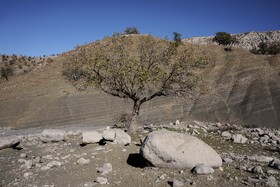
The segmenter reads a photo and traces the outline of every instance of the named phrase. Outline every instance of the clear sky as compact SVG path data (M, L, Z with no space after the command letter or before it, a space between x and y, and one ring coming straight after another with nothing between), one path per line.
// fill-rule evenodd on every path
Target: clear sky
M0 0L0 54L11 54L37 56L61 53L72 49L77 45L93 42L117 31L122 32L125 28L134 26L138 28L139 32L161 37L167 36L171 38L174 31L181 33L183 38L194 36L201 36L214 35L218 31L223 31L231 33L238 33L252 31L280 30L280 0Z

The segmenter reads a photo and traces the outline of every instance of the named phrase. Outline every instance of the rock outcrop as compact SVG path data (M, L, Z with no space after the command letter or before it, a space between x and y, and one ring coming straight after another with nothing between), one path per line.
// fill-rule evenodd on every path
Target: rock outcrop
M256 48L258 49L258 44L262 42L269 44L280 41L280 30L276 31L258 32L251 31L253 32L248 32L240 34L232 34L232 36L234 36L238 39L239 43L233 45L236 47L240 47L249 50ZM212 40L214 36L207 36L203 37L194 37L183 39L184 42L196 44L216 44L216 43L212 41Z

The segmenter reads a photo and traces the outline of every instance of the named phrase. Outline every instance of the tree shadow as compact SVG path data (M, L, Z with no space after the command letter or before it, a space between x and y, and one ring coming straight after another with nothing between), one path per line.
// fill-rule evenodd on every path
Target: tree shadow
M128 164L134 167L139 168L144 168L148 166L149 166L148 161L147 161L143 158L141 154L137 153L133 153L129 155L127 160L127 164Z

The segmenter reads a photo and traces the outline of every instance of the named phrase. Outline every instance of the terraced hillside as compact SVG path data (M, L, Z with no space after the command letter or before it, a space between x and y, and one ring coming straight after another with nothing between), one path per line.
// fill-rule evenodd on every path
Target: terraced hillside
M168 121L173 121L177 119L184 120L190 118L207 121L212 121L233 122L241 125L279 127L280 121L280 56L268 56L254 55L247 51L242 49L235 49L231 52L225 52L221 46L211 45L197 46L198 52L203 52L209 55L211 65L203 74L206 87L205 92L193 100L185 100L171 97L165 98L166 97L157 98L143 105L141 112L140 119L142 123L152 123ZM115 117L124 112L129 112L133 105L128 101L113 97L105 94L97 90L89 90L85 92L78 92L69 84L65 82L61 75L61 64L58 57L53 62L32 71L23 75L11 77L9 81L1 80L0 85L0 127L11 126L15 128L68 126L72 125L79 126L96 125L94 126L113 125Z

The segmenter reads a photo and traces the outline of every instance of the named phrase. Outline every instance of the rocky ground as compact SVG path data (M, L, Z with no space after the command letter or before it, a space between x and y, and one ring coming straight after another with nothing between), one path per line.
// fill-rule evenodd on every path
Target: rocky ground
M10 136L11 129L7 128L1 128L0 155L0 186L29 186L33 187L38 186L54 186L58 187L71 186L153 186L253 186L278 186L280 179L280 130L275 129L253 128L244 128L231 124L209 123L208 124L195 121L191 122L182 122L176 121L176 123L157 125L145 125L143 129L131 137L131 139L124 134L121 135L119 140L107 138L111 135L109 133L104 139L104 129L97 130L103 133L103 140L98 143L93 143L91 138L101 135L92 136L84 132L86 130L62 131L58 131L58 137L57 142L47 138L44 133ZM223 160L222 167L214 168L214 172L211 170L205 174L196 174L190 169L170 169L153 167L148 164L139 153L141 142L150 132L163 128L172 131L189 134L198 137L217 151ZM15 148L5 148L3 141L5 139L13 139L14 143L5 146Z

